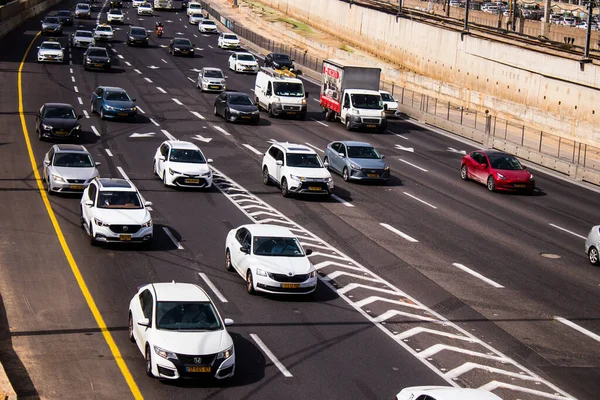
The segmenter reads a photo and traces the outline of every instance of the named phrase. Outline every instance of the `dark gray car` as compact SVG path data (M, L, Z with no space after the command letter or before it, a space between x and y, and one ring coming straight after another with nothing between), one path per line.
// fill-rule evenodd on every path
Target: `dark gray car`
M105 47L90 47L84 52L83 59L83 65L85 70L92 69L96 69L109 70L111 67L111 62L110 57Z
M130 26L127 33L126 42L128 46L137 45L148 46L149 42L149 37L147 31L144 27L134 26Z
M63 30L62 25L59 18L54 16L47 16L40 22L42 23L41 30L41 35L51 35L55 34L58 35L62 35Z
M324 161L329 163L329 169L342 175L344 181L353 180L366 180L387 181L390 176L390 171L389 167L383 160L384 156L380 154L373 146L366 142L350 141L339 141L330 143L325 150Z
M217 116L222 116L227 121L231 122L242 121L246 121L258 124L260 120L259 110L248 95L242 92L223 92L215 99L214 108L214 114Z

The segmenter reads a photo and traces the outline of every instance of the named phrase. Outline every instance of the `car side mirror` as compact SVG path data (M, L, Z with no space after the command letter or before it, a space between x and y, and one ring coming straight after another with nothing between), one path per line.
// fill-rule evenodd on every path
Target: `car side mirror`
M150 320L147 318L143 318L138 321L137 324L141 326L148 327L150 326Z
M211 158L207 159L207 163L210 163L208 164L213 163L213 159L209 159Z
M325 168L328 168L329 166L329 162L324 162L323 164Z
M83 203L87 206L90 207L93 205L93 201L91 200L87 200Z
M165 157L164 156L160 156L157 158L161 161L165 161Z
M37 46L37 49L40 49L40 46Z
M228 79L228 76L226 74L225 79Z
M480 166L484 168L487 168L488 164L487 166L487 163L481 163Z
M149 201L145 201L144 205L146 206L144 207L152 207L153 205L153 203Z
M305 93L305 98L308 98L309 97L309 93L307 90Z
M311 249L307 249L306 248L305 253L307 256L312 254L313 252L313 250Z
M233 320L229 318L225 318L224 321L224 325L226 326L230 326L234 324L234 321Z
M527 167L523 165L522 164L522 169L525 170L527 169Z
M83 118L83 116L81 115L77 115L77 118L78 120Z
M44 165L48 165L46 166L50 165L50 161L48 160L44 160Z
M247 246L242 246L241 248L240 246L240 251L246 254L249 254L250 250L251 249Z
M95 166L97 167L101 165L101 162L95 162Z
M339 157L344 158L345 156L345 154L340 152L339 154L338 152Z
M136 100L136 98L132 98L131 101L135 102Z
M381 159L385 159L385 155L381 154L380 157Z
M283 165L283 161L281 160L276 160L276 165L281 166Z

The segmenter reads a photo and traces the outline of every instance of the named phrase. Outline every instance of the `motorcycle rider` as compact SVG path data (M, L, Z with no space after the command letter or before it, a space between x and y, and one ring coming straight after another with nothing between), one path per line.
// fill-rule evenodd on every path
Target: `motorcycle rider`
M158 36L162 36L164 26L163 25L161 21L157 21L155 24L155 32Z

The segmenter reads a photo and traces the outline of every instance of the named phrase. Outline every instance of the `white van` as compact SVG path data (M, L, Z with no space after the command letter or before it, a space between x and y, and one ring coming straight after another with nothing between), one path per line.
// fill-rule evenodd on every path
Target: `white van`
M278 70L263 67L257 74L254 91L255 95L255 102L258 108L266 110L270 117L281 115L286 115L297 116L301 119L305 119L307 111L307 100L308 93L304 91L304 86L302 81L296 78L296 75L286 70Z

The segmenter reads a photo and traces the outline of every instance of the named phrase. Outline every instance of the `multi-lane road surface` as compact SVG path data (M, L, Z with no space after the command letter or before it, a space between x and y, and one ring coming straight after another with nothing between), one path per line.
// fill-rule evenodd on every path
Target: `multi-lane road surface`
M255 77L226 70L230 51L217 49L217 35L201 35L182 13L157 11L153 17L139 18L126 2L126 24L116 27L115 40L107 44L114 65L111 72L83 72L81 49L69 48L67 35L59 39L67 51L64 65L35 63L39 24L32 20L0 41L0 172L0 294L1 360L19 395L57 399L108 398L193 398L386 399L408 386L435 384L483 387L507 399L577 398L594 400L600 392L600 305L600 270L589 265L583 250L584 238L597 220L600 198L597 192L534 169L538 190L535 195L489 193L484 186L459 180L461 154L474 148L469 144L406 120L391 121L386 134L347 132L341 124L324 121L318 102L318 85L305 79L310 111L306 121L268 118L263 112L260 126L229 124L212 114L215 94L201 93L195 85L198 68L214 65L228 72L228 88L251 93ZM197 283L212 295L223 316L232 318L237 365L235 378L227 382L162 382L146 377L143 357L127 338L127 306L137 287L145 283L170 280ZM75 196L45 196L37 183L30 156L38 170L51 143L37 140L34 115L44 102L71 102L83 116L84 143L100 166L101 176L129 177L152 204L156 238L151 248L91 246L79 222L79 199ZM385 155L394 176L386 185L348 184L336 175L333 198L283 198L276 187L262 185L260 159L272 141L298 142L314 148L321 154L328 142L346 139L369 141ZM224 240L229 229L255 221L292 227L306 248L313 248L312 262L320 271L321 283L313 299L247 295L241 277L224 269ZM162 141L173 137L196 142L214 162L215 187L205 192L165 188L152 172L152 157ZM89 112L90 93L99 85L120 86L136 99L141 113L135 122L104 121ZM158 40L153 33L150 48L127 47L124 41L128 23L152 29L156 19L165 23L165 36ZM173 35L189 37L197 47L195 58L172 58L165 49ZM78 20L64 31L93 28L100 9L98 5L91 20ZM55 9L72 8L75 3L65 2Z

